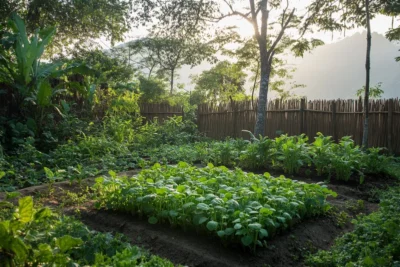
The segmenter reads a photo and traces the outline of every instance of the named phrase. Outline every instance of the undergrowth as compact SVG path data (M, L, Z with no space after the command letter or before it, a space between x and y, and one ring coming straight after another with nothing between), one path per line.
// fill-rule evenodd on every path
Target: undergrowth
M306 261L307 266L325 266L329 267L344 266L400 266L400 187L395 187L381 193L381 201L379 211L366 216L360 216L353 221L355 227L354 231L346 234L336 240L334 245L327 251L321 250L316 254L310 255Z

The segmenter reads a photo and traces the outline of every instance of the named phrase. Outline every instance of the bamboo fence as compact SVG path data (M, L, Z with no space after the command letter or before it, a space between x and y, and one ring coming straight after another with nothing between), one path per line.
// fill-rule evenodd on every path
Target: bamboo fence
M144 116L144 122L150 121L154 121L157 117L158 122L162 123L170 117L177 116L184 116L183 107L181 106L172 106L167 103L142 103L138 106L140 106L140 113L143 118Z
M297 135L303 133L312 138L319 132L331 136L337 141L344 136L351 136L357 144L361 144L364 120L363 109L363 100L321 100L307 101L303 98L293 100L272 100L268 102L265 127L265 136L275 137L281 134ZM219 105L211 104L201 104L198 109L198 125L200 132L213 139L223 139L227 137L238 137L249 138L248 134L241 130L247 130L253 132L255 123L257 104L253 106L251 101L224 103ZM389 99L371 100L369 104L369 147L387 147L390 151L400 154L400 99Z

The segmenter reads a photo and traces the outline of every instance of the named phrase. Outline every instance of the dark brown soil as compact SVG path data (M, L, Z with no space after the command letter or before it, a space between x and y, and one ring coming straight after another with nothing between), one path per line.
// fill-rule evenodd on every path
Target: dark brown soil
M119 232L125 234L133 244L142 246L155 254L166 258L177 264L192 266L302 266L304 258L308 253L321 249L327 249L332 245L335 238L352 229L350 219L360 213L368 214L378 209L378 205L374 203L373 194L373 187L383 188L392 184L392 180L366 179L366 183L361 186L352 183L334 182L327 186L338 193L338 198L328 198L334 208L327 216L310 219L301 222L284 232L268 240L268 248L258 248L254 254L238 245L226 246L217 238L192 231L186 232L179 228L173 228L168 225L151 225L146 220L142 220L134 216L107 211L101 211L95 210L87 186L93 185L94 179L86 179L81 184L65 182L58 183L53 185L53 193L49 195L49 187L45 185L20 190L22 195L41 195L40 202L54 207L61 206L65 213L70 214L79 209L80 219L94 230L109 232ZM67 192L73 192L80 196L89 193L88 199L84 198L80 204L70 202L66 206ZM321 181L315 177L310 179L298 177L292 177L295 179L310 182ZM359 199L364 200L362 205L357 205ZM133 171L126 174L131 175L137 173ZM0 199L5 198L4 194L0 194Z
M91 228L99 231L110 232L119 232L124 234L130 239L133 244L139 245L147 249L153 253L169 259L176 264L182 264L192 266L301 266L301 260L305 253L316 248L328 248L334 238L347 229L341 229L332 224L331 219L327 218L321 218L302 222L292 229L268 242L268 248L258 248L255 254L245 250L239 246L224 246L219 239L213 237L185 231L165 225L151 225L146 221L127 215L104 211L88 211L81 213L81 220Z

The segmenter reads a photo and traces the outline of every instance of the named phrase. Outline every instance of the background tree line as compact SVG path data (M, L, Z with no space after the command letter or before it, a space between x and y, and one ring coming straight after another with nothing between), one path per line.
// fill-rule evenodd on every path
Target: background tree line
M15 67L22 72L13 78L7 77L2 79L2 84L13 87L19 78L18 87L27 87L31 89L19 89L22 97L11 97L10 89L5 90L12 100L10 111L35 90L36 97L45 96L46 101L34 103L47 105L51 94L55 100L57 88L69 89L75 97L82 95L90 96L97 90L112 87L141 93L143 101L163 101L178 102L184 99L192 105L208 101L220 102L241 99L258 99L257 120L254 131L256 135L263 135L267 100L270 91L274 90L283 98L291 97L290 91L285 90L289 82L292 88L302 86L291 80L291 69L287 64L284 55L291 54L300 58L306 52L324 43L320 40L313 38L313 31L344 31L356 27L366 27L368 34L366 45L366 74L363 99L368 103L371 38L370 20L380 13L395 18L399 13L399 3L393 0L358 0L354 1L336 0L310 1L304 10L297 9L290 1L260 0L237 1L233 0L214 1L208 0L161 0L65 1L55 0L37 1L7 0L0 5L3 58L10 63L15 60L14 55L7 54L17 42L7 32L14 27L7 20L13 13L17 13L26 24L26 39L36 35L38 40L44 41L47 49L36 55L32 62L39 62L39 58L46 58L61 77L67 75L68 85L53 85L51 79L44 83L39 73L31 73L22 67L9 66L3 60L2 68L11 76ZM196 85L193 92L183 92L176 80L177 71L185 65L196 66L205 60L216 65L192 79ZM124 40L125 34L139 26L146 27L149 36L129 42L125 47L116 47L105 53L97 44L100 37L105 37L112 43ZM237 17L253 26L253 37L244 39L232 28L219 28L218 23L229 17ZM387 33L387 39L400 40L400 29L392 27ZM50 29L57 28L46 40L44 29ZM368 110L365 109L365 134L368 130ZM246 78L253 82L249 91L245 87ZM229 60L217 62L219 56L226 56ZM16 59L17 65L24 65L21 60ZM235 44L234 50L226 44ZM38 74L40 79L34 78Z

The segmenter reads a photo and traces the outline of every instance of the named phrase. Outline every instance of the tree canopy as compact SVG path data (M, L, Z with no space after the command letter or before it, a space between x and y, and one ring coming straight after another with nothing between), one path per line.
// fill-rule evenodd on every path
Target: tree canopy
M0 3L0 20L1 24L6 25L8 19L12 12L17 12L27 24L27 33L33 33L36 28L45 28L50 26L57 27L57 33L47 52L50 55L67 55L72 51L83 49L87 49L96 45L95 39L102 37L106 37L111 43L124 40L124 35L130 27L130 5L128 0L87 0L83 1L63 0L7 0Z
M209 70L204 71L199 75L193 78L196 85L195 88L194 94L201 96L204 102L209 101L214 103L227 102L240 99L245 97L245 79L247 75L243 70L242 66L238 64L234 64L227 61L221 61Z

